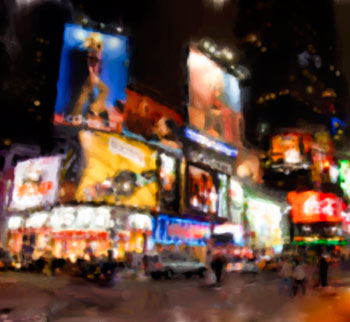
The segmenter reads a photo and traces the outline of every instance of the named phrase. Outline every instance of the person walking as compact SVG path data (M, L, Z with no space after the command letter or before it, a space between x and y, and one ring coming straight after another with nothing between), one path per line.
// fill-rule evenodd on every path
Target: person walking
M293 273L293 266L291 262L288 258L286 258L282 266L280 273L281 277L281 281L279 290L279 294L281 295L283 294L285 289L287 290L287 294L292 297Z
M300 286L302 290L302 294L305 295L306 293L306 276L305 269L304 265L302 261L297 260L296 263L296 265L294 271L294 282L293 295L296 296L299 288Z
M321 285L322 287L326 287L328 284L328 263L326 258L323 253L320 257L319 262L319 268Z
M215 254L211 263L211 267L213 270L215 274L216 278L216 284L219 285L221 281L223 269L224 269L225 261L223 255L219 252L216 254Z

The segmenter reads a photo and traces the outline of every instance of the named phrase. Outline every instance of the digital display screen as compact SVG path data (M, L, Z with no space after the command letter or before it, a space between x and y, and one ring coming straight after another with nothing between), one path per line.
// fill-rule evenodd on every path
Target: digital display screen
M202 213L215 215L218 211L218 190L215 182L214 176L209 172L200 168L190 165L188 168L188 183L189 181L188 192L189 204L191 208Z
M188 109L190 126L209 136L237 147L242 145L241 139L243 127L243 117L241 111L241 93L238 79L232 75L225 72L216 63L194 48L191 48L187 62L189 73L189 104Z
M64 37L57 88L58 93L55 106L54 124L71 125L108 131L122 132L123 116L121 107L126 98L125 88L128 80L128 68L127 37L102 33L73 24L65 24Z

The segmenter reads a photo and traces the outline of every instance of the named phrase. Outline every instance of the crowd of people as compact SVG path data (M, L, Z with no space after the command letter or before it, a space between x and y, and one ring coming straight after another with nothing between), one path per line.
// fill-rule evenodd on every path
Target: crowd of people
M328 285L328 265L327 255L321 254L319 257L317 264L318 270L314 273L314 277L312 281L307 281L307 270L304 258L300 257L293 258L285 257L282 267L280 271L281 279L280 290L280 294L286 293L291 296L296 296L300 288L303 295L307 294L306 293L306 284L307 282L311 283L311 286L314 287L320 286L325 287Z

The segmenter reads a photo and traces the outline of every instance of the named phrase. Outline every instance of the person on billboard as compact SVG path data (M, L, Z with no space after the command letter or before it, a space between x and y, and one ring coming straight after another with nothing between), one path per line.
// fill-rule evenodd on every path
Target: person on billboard
M80 93L73 109L73 116L77 116L82 114L85 105L88 104L88 120L99 122L108 127L109 125L109 118L106 105L106 101L109 91L108 86L103 82L99 76L102 70L102 57L103 43L101 35L98 33L93 32L85 39L84 44L87 62L88 71L88 76L83 85L80 91ZM95 93L97 88L98 93L95 98Z

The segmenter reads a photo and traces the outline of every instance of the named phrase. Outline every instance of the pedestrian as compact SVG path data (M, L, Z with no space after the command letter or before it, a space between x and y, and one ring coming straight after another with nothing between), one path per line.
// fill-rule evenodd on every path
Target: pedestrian
M323 253L320 257L319 262L319 268L321 285L322 287L326 287L328 284L328 263L326 258Z
M279 290L279 294L281 295L283 294L285 289L287 290L287 294L292 297L293 275L293 266L291 262L288 258L285 258L285 259L280 272L281 277L281 281Z
M211 263L211 266L215 274L216 278L216 284L219 285L221 281L223 269L224 269L225 261L222 254L219 252L216 254L215 254Z
M296 296L299 288L300 286L302 290L302 294L305 295L306 291L306 277L305 268L302 262L302 261L297 260L296 263L296 265L294 271L294 284L293 293L295 297Z

